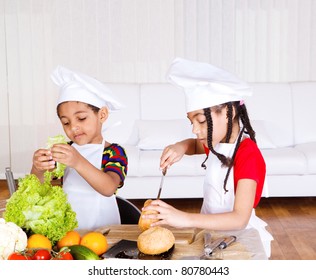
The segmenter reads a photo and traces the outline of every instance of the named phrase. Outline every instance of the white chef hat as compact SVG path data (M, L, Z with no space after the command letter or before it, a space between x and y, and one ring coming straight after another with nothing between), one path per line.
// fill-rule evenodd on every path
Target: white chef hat
M172 63L167 74L167 80L171 83L183 89L185 93L186 101L186 111L189 112L229 102L243 100L243 96L250 96L252 93L251 89L247 83L239 79L231 73L207 63L193 61L181 58L176 58Z
M62 66L58 66L51 75L51 77L55 84L60 87L58 100L57 101L57 105L63 102L70 101L78 101L86 103L95 106L99 108L106 107L111 111L115 111L120 109L124 107L121 103L114 98L111 91L107 86L95 79L84 74L77 72L72 71Z

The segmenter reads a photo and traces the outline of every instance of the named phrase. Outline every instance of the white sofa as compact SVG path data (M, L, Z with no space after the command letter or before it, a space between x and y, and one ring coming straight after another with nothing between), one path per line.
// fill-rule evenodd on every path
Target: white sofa
M316 82L300 82L296 83L251 83L254 91L253 96L246 99L246 103L257 137L258 144L261 149L267 165L267 178L263 193L264 197L316 196L316 127L314 123L316 119ZM110 84L109 86L122 102L126 105L125 109L111 115L107 123L108 128L105 132L106 139L123 145L127 152L129 161L128 172L124 187L119 190L119 195L131 199L153 198L157 195L161 177L161 172L159 168L159 160L163 147L176 141L192 136L190 123L186 118L184 96L180 90L169 84ZM193 198L202 197L202 189L205 170L200 166L205 158L204 154L196 156L186 156L179 162L173 165L168 171L165 179L161 198ZM121 121L120 125L116 124Z

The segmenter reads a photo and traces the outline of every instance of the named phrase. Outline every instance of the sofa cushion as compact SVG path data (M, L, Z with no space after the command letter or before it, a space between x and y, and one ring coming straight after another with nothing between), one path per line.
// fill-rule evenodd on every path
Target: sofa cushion
M298 150L292 147L283 148L269 149L262 150L262 154L265 160L266 164L267 175L303 175L307 173L307 162L304 154Z
M295 136L295 144L307 143L312 142L316 142L316 131L315 127L312 123L316 118L316 112L315 108L316 100L316 82L299 82L291 84L293 97L293 120L295 131L294 138Z
M253 95L245 99L250 119L255 120L265 120L265 127L273 142L278 147L286 147L294 145L294 140L292 102L291 89L289 84L283 83L252 83L253 91Z
M205 160L205 155L196 155L192 156L184 156L180 161L175 163L168 169L167 174L170 176L188 176L205 175L205 170L201 167L201 163ZM162 150L150 150L142 151L141 149L139 160L139 172L138 176L161 176L161 171L159 167L161 154Z
M139 138L138 147L143 150L162 150L167 146L176 142L180 141L184 139L195 137L191 130L191 126L188 119L177 120L142 120L138 121Z
M265 121L261 120L251 120L251 124L256 134L256 138L257 144L260 149L263 149L276 148L276 146L273 142L266 128L267 124L268 125Z
M127 176L138 176L139 172L139 159L140 155L139 154L139 150L137 146L125 144L123 146L127 155L128 161L128 165Z
M139 85L135 84L107 84L112 91L114 96L115 96L126 106L120 110L116 112L110 113L108 119L104 125L106 129L104 133L104 137L107 141L111 142L115 142L123 145L126 143L137 144L137 138L135 134L133 134L134 128L135 120L140 119L140 106Z
M307 170L309 174L316 174L316 142L310 142L312 143L307 143L296 145L295 148L296 149L304 154L305 157L307 161Z

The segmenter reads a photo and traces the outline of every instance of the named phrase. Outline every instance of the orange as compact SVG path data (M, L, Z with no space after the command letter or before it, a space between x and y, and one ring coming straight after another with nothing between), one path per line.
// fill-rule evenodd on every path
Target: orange
M45 236L40 234L34 234L30 236L27 241L27 248L33 249L38 248L44 248L50 250L52 249L52 244L50 240Z
M63 247L75 245L79 245L80 243L81 236L80 235L77 231L70 231L66 233L66 235L57 242L57 248L60 249Z
M88 233L87 233L81 238L80 245L86 246L98 255L100 255L106 252L108 247L107 238L100 232L90 232Z

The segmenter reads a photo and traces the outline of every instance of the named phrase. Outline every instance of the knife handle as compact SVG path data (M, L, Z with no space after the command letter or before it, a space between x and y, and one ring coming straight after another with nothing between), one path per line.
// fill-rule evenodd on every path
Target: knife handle
M236 241L236 236L230 236L226 238L225 239L225 240L220 243L219 246L220 249L224 249L229 246L229 245L235 241Z
M211 243L209 244L205 244L204 249L204 253L206 256L210 256L219 245L223 242L224 242L225 239L223 238L219 238L217 239Z

